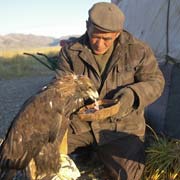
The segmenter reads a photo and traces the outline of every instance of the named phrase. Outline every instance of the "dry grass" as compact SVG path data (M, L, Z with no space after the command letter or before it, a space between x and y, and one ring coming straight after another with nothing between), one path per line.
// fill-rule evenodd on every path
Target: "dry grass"
M60 50L60 46L52 46L50 47L44 47L32 49L27 49L11 50L0 50L0 57L3 58L9 59L14 58L14 57L23 55L24 52L32 53L33 54L37 54L35 53L40 52L46 54L53 53L51 54L56 53Z
M35 59L29 56L27 56L23 54L24 52L36 55L37 51L38 52L45 54L49 57L57 56L61 47L57 46L55 47L40 48L34 49L26 49L7 51L0 51L0 79L9 79L19 77L29 76L46 75L54 73L55 72L53 72L43 65L35 60ZM45 62L46 62L46 59L42 57L38 57Z

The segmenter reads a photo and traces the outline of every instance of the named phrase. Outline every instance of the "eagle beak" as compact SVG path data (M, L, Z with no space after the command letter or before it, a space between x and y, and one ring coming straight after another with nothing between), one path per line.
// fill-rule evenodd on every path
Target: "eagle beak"
M87 92L89 96L92 100L95 100L99 98L99 95L97 91L88 90L90 91Z

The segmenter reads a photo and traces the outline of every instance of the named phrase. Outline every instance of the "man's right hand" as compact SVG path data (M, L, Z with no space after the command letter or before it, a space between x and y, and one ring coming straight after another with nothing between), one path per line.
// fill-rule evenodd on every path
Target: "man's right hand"
M134 98L135 100L134 95L133 89L132 91L130 88L123 88L114 95L113 99L117 99L119 104L119 110L117 114L115 116L117 119L125 116L133 110Z

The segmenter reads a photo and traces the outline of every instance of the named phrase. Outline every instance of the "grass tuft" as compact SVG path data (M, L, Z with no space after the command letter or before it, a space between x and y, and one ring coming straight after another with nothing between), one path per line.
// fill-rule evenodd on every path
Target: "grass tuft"
M178 140L162 136L159 137L153 141L151 143L146 149L146 161L143 180L179 180L180 178L180 141Z

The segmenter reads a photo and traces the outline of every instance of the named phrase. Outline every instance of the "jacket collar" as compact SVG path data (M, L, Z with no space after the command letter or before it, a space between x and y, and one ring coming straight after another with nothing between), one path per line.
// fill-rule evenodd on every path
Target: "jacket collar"
M133 39L131 34L124 30L116 40L114 48L113 56L112 56L108 66L107 67L105 75L104 73L105 77L106 77L116 63L119 59L124 59L123 57L127 51L128 45L133 43ZM87 32L79 38L76 43L72 44L70 47L71 50L75 51L79 51L79 55L83 61L84 61L94 68L97 73L99 72L98 67L90 48L89 49L88 41L89 41L88 37Z
M97 63L96 64L95 59L91 50L89 46L88 40L89 41L88 37L87 32L85 34L80 37L78 41L71 46L70 49L75 51L79 51L79 54L80 58L88 64L89 64L89 66L93 67L98 75L100 75L100 74Z

